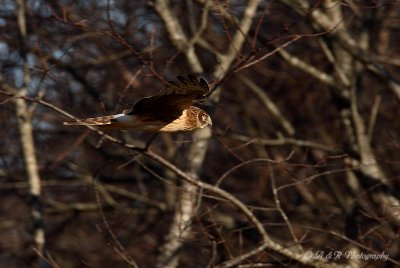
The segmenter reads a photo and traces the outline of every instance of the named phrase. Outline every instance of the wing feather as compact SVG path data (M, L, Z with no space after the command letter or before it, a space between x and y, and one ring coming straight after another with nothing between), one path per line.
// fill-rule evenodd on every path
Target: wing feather
M167 121L178 117L182 114L183 110L187 109L195 102L205 100L205 95L209 92L209 87L206 81L201 77L199 81L194 75L188 75L188 77L179 76L177 77L180 82L169 82L165 88L152 96L140 99L131 109L123 111L124 114L130 115L134 114L157 116Z

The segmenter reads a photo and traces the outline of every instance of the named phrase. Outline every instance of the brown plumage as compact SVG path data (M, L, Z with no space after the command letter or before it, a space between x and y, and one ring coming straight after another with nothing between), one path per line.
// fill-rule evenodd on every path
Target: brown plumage
M197 79L191 74L186 78L178 75L179 83L171 82L163 89L152 96L141 99L132 106L132 108L125 110L120 114L69 121L64 122L65 125L87 125L98 126L102 128L121 129L130 129L161 132L189 131L207 126L212 124L211 118L206 112L199 108L192 105L196 102L200 102L204 101L209 90L208 84L203 78Z

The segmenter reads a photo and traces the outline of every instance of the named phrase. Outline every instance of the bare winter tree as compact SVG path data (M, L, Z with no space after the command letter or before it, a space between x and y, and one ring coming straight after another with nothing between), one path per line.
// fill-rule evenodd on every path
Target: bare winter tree
M1 191L0 258L5 267L27 267L47 265L51 267L259 267L275 266L352 267L389 267L399 265L400 252L398 247L400 216L398 164L400 160L400 126L397 118L400 111L400 52L398 47L400 6L396 1L308 1L292 0L264 1L163 0L145 1L2 1L0 12L0 102L2 129L0 133L0 183ZM142 97L149 96L161 89L178 75L189 75L206 78L211 88L206 102L198 105L212 116L213 126L190 132L152 134L139 131L103 130L90 126L68 127L61 124L65 120L117 113L129 107Z

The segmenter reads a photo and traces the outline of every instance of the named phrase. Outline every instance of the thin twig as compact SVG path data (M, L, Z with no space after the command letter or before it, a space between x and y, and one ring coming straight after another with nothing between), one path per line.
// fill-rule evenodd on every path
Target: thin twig
M271 166L269 166L271 184L274 200L276 207L286 224L288 228L294 242L299 252L303 252L303 249L300 243L295 234L292 226L287 215L283 209L281 205L278 193L279 192L276 186L275 175Z
M379 110L380 105L381 101L381 96L377 96L375 99L372 107L371 114L368 125L368 132L367 134L369 141L370 144L373 136L373 133L375 126L376 121Z

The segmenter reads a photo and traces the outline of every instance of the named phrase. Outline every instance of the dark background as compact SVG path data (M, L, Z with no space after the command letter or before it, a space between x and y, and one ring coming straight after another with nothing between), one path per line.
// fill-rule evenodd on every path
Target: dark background
M191 187L175 170L183 170L188 177L222 189L242 202L262 225L271 240L300 257L309 250L315 254L322 252L328 263L352 264L356 267L395 267L400 257L399 238L400 92L399 76L400 58L400 6L398 1L260 1L247 29L243 25L244 12L254 1L169 1L166 8L156 9L165 1L0 1L0 261L2 267L121 267L135 266L129 257L140 267L211 267L222 265L262 245L265 239L250 219L227 198L215 191ZM69 117L54 108L58 108L78 117L91 117L121 112L139 99L157 92L168 81L190 73L204 77L214 91L202 107L211 114L213 127L193 133L161 133L151 142L150 151L173 164L172 168L141 152L112 142L86 127L69 127L61 124ZM267 245L266 248L238 262L248 268L257 263L292 267L312 265L312 259L306 262ZM183 213L186 198L192 221L184 223L188 231L174 240L179 244L169 260L165 261L166 245L174 239L167 235L177 223L174 219ZM142 146L153 137L151 133L112 130L106 133L129 144ZM362 254L388 253L390 260L366 260L347 257L333 258L328 252L351 252ZM171 32L166 22L176 22L179 27ZM44 243L33 238L44 229ZM185 35L186 40L176 40L176 33ZM36 164L29 168L27 163L33 158ZM40 181L41 192L34 191ZM237 42L241 34L245 41ZM25 17L26 34L22 25ZM324 258L314 255L319 262Z

